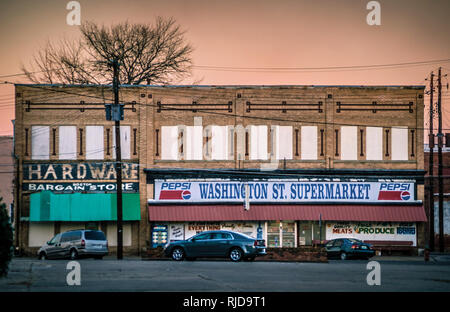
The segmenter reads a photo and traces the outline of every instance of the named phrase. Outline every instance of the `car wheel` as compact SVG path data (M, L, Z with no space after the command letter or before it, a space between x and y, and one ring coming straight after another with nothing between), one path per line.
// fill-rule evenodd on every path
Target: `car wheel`
M344 252L343 251L340 255L340 259L343 260L347 260L348 259L348 255Z
M174 248L172 252L172 259L176 261L180 261L184 259L184 250L181 248Z
M230 251L230 255L229 256L232 261L236 262L241 260L242 258L242 250L239 248L234 248Z
M78 252L74 249L73 248L70 252L70 259L72 260L76 260L78 257Z
M47 260L47 254L46 256L45 252L41 252L39 255L38 259L41 260Z

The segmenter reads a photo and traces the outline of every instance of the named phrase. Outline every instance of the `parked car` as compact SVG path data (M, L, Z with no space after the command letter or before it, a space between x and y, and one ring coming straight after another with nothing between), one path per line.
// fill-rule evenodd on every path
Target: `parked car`
M93 257L99 259L108 254L108 242L103 232L96 230L73 230L62 233L59 233L38 250L38 259L50 259L65 258L76 259L80 257Z
M193 260L198 257L219 257L228 258L234 262L242 260L242 259L252 261L258 256L266 255L266 248L264 240L260 240L244 234L230 231L209 231L200 233L186 240L170 242L165 246L164 251L165 255L172 258L174 260L179 261L184 259Z
M342 260L346 260L350 258L359 258L368 259L375 255L375 251L370 244L365 243L360 240L352 238L343 238L341 239L335 239L331 240L325 244L325 250L326 248L328 258L339 258Z

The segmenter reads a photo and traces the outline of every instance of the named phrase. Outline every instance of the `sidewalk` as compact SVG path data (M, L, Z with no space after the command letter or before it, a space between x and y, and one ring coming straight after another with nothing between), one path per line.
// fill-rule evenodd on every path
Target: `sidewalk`
M407 262L411 261L418 262L425 262L425 261L423 256L375 256L370 259L370 260L379 261L402 261ZM449 262L450 264L450 254L448 253L441 253L443 254L435 253L431 253L429 262Z
M385 261L408 262L425 262L423 256L374 256L368 261L378 261L382 262ZM448 262L450 265L450 253L444 253L442 254L438 253L431 253L430 256L430 263L444 263ZM150 259L146 257L136 256L124 256L122 261L130 261L151 260L170 261L172 260L168 257L157 259ZM102 258L105 260L117 260L117 255L109 255ZM36 257L14 257L12 258L27 260L36 260ZM214 259L214 262L218 260L227 261L227 259ZM283 262L290 261L288 260L284 260Z

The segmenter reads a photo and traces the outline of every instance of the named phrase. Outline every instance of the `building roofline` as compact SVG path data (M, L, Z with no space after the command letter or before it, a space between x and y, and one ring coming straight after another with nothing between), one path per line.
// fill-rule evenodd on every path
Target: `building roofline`
M278 88L282 89L287 88L370 88L374 88L372 89L381 88L389 88L412 89L423 89L427 86L423 85L137 85L121 84L120 87L129 88L212 88L249 89L274 88ZM31 87L35 86L44 87L95 87L99 86L104 87L112 87L112 84L101 85L89 84L25 84L21 83L19 84L13 84L16 86L27 86Z

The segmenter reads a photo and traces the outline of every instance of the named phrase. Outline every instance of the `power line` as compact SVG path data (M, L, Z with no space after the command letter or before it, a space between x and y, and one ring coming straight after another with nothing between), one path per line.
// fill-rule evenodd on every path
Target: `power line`
M229 66L195 65L190 66L198 69L208 70L231 71L329 71L350 70L367 69L367 70L379 68L399 67L410 66L417 66L437 64L450 62L450 59L441 59L437 60L430 60L411 62L407 62L383 64L356 65L344 66L336 66L314 67L239 67ZM23 72L21 73L9 74L0 76L0 78L4 78L20 76L25 76L28 74ZM28 73L29 74L36 74L40 73L56 71L61 70L66 68L58 68L56 69L51 69L40 71L32 72Z
M388 64L357 65L347 66L339 66L317 67L236 67L216 66L194 65L191 67L204 70L229 71L237 71L260 72L262 71L267 72L273 72L280 71L278 72L304 71L306 72L311 71L337 71L360 70L366 70L395 67L414 66L430 65L435 64L446 63L450 62L450 59L442 59L438 60L433 60L413 62L394 63Z

